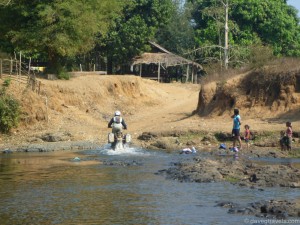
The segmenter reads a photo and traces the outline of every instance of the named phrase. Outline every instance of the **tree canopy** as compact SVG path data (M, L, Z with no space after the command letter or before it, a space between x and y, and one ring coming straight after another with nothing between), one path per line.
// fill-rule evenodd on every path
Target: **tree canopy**
M107 53L109 66L109 70L112 70L112 63L122 65L128 63L135 56L141 53L142 51L147 50L148 45L148 41L153 39L159 27L163 26L168 21L171 16L172 0L128 0L124 6L121 14L115 18L114 26L111 27L108 35L105 40L101 40L105 47Z
M155 40L169 50L182 55L188 52L193 52L193 58L200 62L206 62L210 59L221 59L224 42L225 4L229 4L228 16L230 59L234 61L244 61L251 56L251 46L271 48L273 54L277 56L300 56L300 27L296 9L288 5L286 0L148 0L47 0L43 1L35 0L7 0L0 4L0 50L6 52L21 51L29 56L41 58L48 62L53 71L58 73L61 67L69 63L76 63L80 60L93 61L95 57L104 59L108 66L109 72L116 71L120 66L128 64L133 57L148 49L148 40ZM196 49L205 49L197 53Z
M256 45L269 45L273 50L274 55L279 56L300 56L300 32L299 19L297 16L297 10L293 7L288 5L286 0L227 0L188 0L194 5L193 18L195 22L196 42L198 47L214 45L224 46L224 31L225 13L224 4L229 3L229 11L228 15L229 19L229 45L232 47L238 47Z
M75 56L90 51L95 45L97 36L105 36L107 32L112 20L119 10L119 4L117 0L57 0L53 1L47 0L43 1L33 0L15 0L4 8L1 8L1 23L5 22L7 26L3 26L5 33L1 36L2 42L9 41L13 47L13 50L19 50L31 54L37 54L46 58L50 64L54 64L52 68L57 68L56 64L59 63L62 58Z

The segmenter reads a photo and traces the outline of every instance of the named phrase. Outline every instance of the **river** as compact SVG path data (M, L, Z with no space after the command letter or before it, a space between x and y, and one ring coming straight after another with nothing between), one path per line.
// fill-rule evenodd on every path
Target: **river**
M299 190L286 188L265 188L264 191L242 187L226 183L183 183L169 179L155 173L159 170L168 168L175 161L191 159L192 155L183 155L158 151L147 151L142 149L130 148L123 152L116 153L104 147L98 149L78 152L22 153L4 154L0 155L0 221L0 225L31 224L162 224L166 225L201 224L209 225L226 224L237 225L246 224L247 219L255 219L255 217L228 214L227 209L215 207L217 201L231 201L241 203L248 203L261 200L276 199L286 199L290 200L299 197ZM72 160L76 157L80 158L80 161Z

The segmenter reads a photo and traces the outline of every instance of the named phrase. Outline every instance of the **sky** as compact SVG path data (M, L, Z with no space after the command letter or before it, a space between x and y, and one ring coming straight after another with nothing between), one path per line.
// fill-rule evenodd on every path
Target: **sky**
M289 0L287 1L288 5L292 5L293 6L297 9L298 9L298 17L300 17L300 0Z

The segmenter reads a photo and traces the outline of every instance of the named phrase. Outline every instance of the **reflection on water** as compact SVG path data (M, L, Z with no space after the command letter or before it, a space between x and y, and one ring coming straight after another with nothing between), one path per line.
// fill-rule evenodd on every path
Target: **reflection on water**
M251 160L261 164L272 164L289 165L300 169L300 158L273 158L261 157L259 158L255 158L251 159Z
M253 202L258 200L279 198L288 199L299 197L299 193L296 189L278 188L266 189L262 191L239 187L228 184L220 183L201 184L193 183L182 183L166 179L153 173L170 166L170 162L175 162L182 158L189 156L166 154L159 152L150 152L140 149L129 149L121 154L105 148L98 149L86 151L82 154L70 153L28 153L5 155L0 156L0 192L1 196L0 207L0 224L239 224L243 224L245 217L241 216L234 216L227 214L226 209L214 207L217 201L226 200L243 203ZM136 166L106 166L100 163L105 160L134 160L143 164ZM75 157L79 157L83 160L79 162L71 161Z

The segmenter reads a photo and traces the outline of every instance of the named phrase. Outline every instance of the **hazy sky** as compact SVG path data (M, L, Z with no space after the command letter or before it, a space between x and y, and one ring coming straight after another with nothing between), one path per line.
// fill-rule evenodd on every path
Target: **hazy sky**
M298 15L300 18L300 0L288 0L287 2L288 4L294 6L297 10L298 8Z

